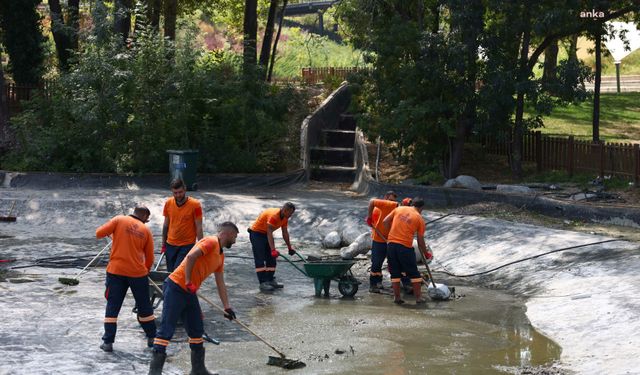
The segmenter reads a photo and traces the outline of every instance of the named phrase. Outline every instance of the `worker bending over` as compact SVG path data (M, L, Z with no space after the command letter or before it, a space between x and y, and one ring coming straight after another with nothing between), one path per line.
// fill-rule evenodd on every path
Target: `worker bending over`
M208 236L197 242L187 255L185 259L177 268L164 282L163 295L164 300L161 325L153 345L153 356L150 366L149 375L161 375L166 357L166 348L174 333L178 318L184 314L185 328L188 335L191 352L192 375L206 375L211 374L205 367L205 353L203 345L203 320L198 298L196 293L206 278L213 272L215 279L219 296L224 308L226 318L233 320L236 316L229 303L223 275L224 267L224 259L223 248L229 248L235 243L238 232L236 225L230 222L225 222L220 225L217 236Z

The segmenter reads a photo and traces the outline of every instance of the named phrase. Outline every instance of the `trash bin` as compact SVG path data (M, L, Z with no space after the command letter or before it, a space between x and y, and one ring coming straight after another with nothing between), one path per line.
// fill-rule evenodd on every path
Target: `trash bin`
M196 181L197 175L197 162L198 150L168 150L166 151L169 155L169 166L170 180L177 178L181 178L184 182L188 191L193 191L197 190L197 185Z

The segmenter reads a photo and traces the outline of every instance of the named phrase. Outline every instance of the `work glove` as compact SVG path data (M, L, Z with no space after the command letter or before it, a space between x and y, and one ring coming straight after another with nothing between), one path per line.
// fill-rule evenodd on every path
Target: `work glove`
M296 250L295 250L291 247L289 247L288 252L289 256L294 256L296 254Z
M198 288L196 285L190 282L185 285L185 286L188 292L192 294L195 294L197 292Z
M277 258L280 254L276 249L272 249L271 251L271 255L273 258Z
M368 226L372 227L373 225L373 221L372 217L368 216L366 219L366 222Z
M433 253L431 251L427 251L425 254L425 257L427 264L430 264L433 258Z
M224 317L230 320L230 321L236 319L236 315L232 308L228 308L226 309L224 309Z
M166 244L163 244L161 248L161 254L164 254L166 251Z
M410 198L404 198L401 203L402 206L410 206L412 203L412 199Z

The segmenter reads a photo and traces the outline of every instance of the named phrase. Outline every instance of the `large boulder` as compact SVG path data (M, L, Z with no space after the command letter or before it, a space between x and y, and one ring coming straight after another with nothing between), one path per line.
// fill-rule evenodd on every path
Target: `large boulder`
M496 190L497 192L514 194L532 194L533 190L526 186L516 185L497 185Z
M460 175L454 179L450 179L444 183L444 187L451 188L463 188L480 191L482 187L479 181L475 178L471 176L464 175Z
M371 240L370 233L366 232L361 234L348 246L340 249L341 259L351 259L355 258L358 254L366 254L371 248Z
M353 225L348 225L343 229L341 234L342 240L342 245L347 246L351 244L356 241L357 238L361 235L362 231L362 230L357 227L359 226Z
M341 243L342 239L338 231L332 231L326 235L322 241L322 244L324 248L340 248Z

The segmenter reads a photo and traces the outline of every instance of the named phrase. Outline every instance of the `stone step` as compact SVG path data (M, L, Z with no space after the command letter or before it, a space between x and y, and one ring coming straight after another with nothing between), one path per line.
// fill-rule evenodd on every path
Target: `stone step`
M310 179L320 181L343 182L353 182L355 179L356 171L356 167L333 166L319 165L311 168L311 174Z
M338 125L338 129L343 130L355 130L356 128L356 120L353 114L341 114L340 117Z
M323 146L328 147L349 148L353 148L355 143L355 131L351 130L346 130L322 129L323 135Z
M320 165L343 166L350 167L354 165L354 148L330 147L313 147L311 150L310 160L312 165Z

